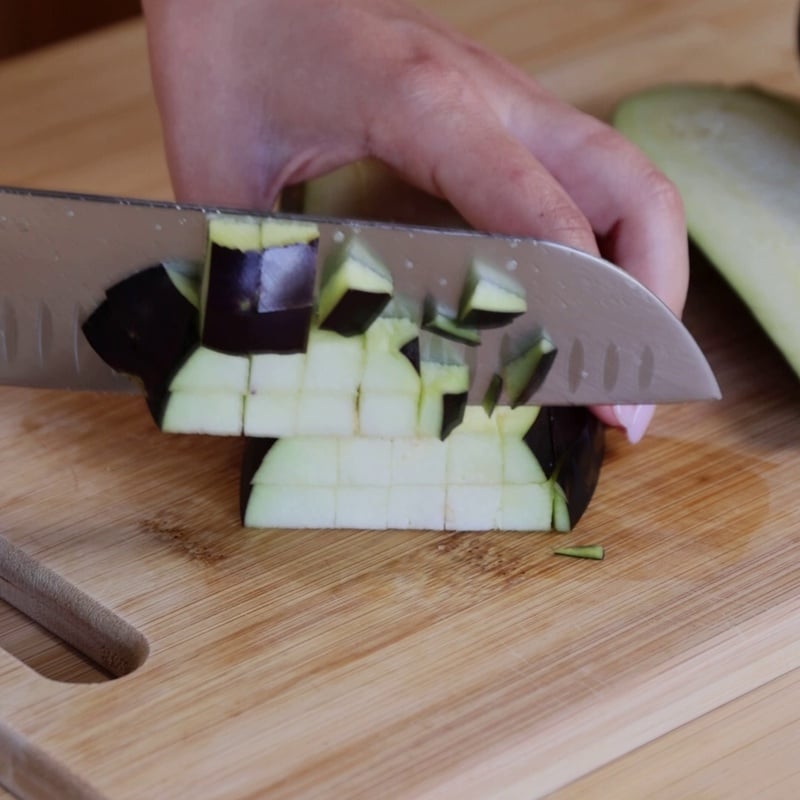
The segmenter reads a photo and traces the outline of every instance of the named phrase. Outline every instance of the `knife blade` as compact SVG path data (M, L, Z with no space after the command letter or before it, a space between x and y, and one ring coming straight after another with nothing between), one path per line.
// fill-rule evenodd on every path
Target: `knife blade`
M391 270L397 292L420 303L429 294L455 309L468 265L477 259L509 273L526 291L528 310L503 329L482 331L482 342L475 355L469 402L480 403L495 371L504 336L536 327L545 330L558 352L545 381L529 402L554 405L669 403L720 398L719 386L703 353L685 326L659 299L620 268L602 259L556 243L463 230L302 216L320 227L319 265L342 239L357 237ZM201 265L205 255L209 218L216 214L255 214L251 210L216 208L114 197L0 187L0 385L126 392L140 391L129 379L112 371L90 348L81 331L81 323L102 300L107 288L138 270L161 261ZM259 215L297 219L298 214Z

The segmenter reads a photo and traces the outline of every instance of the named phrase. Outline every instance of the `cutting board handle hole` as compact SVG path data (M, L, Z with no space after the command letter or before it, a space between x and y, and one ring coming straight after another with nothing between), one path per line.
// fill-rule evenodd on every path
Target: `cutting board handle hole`
M62 680L61 675L68 673L70 682L102 682L130 674L145 662L149 653L149 646L145 636L116 614L0 536L0 648L44 677L53 680ZM72 677L77 672L63 662L72 660L84 663L79 678ZM14 635L22 629L24 636Z

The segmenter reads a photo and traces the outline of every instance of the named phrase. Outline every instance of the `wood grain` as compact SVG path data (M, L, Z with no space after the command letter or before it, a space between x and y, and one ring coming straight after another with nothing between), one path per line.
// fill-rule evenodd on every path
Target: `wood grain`
M751 797L798 779L789 748L800 698L800 564L789 556L800 540L798 383L735 297L698 260L686 317L718 375L725 397L721 403L662 408L646 441L632 448L614 433L595 502L574 535L246 532L238 526L236 486L240 443L199 437L164 437L153 429L138 399L4 389L0 393L0 527L6 540L134 627L148 640L150 656L137 671L115 680L77 686L46 680L0 651L0 782L26 797L367 797L391 791L392 797L535 797L572 784L564 796L673 796ZM581 107L605 115L624 92L671 77L757 81L791 91L798 88L792 52L793 2L497 2L432 0L426 5L503 54ZM161 197L170 196L138 24L0 67L0 102L16 111L0 132L0 181L33 186ZM606 545L606 561L591 564L552 557L552 545L588 539ZM770 779L761 782L751 767L769 750Z

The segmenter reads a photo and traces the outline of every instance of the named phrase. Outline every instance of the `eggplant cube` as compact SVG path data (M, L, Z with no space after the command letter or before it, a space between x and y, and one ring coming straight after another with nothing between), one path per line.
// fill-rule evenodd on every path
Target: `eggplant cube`
M537 331L516 343L505 343L509 353L501 373L505 390L513 407L526 403L542 385L556 357L556 347L544 332Z
M362 436L376 437L410 437L416 434L418 419L418 395L410 393L396 393L369 391L361 391L359 398L359 431Z
M419 327L412 319L404 317L393 317L383 316L376 319L366 331L365 338L367 351L373 351L394 353L399 351L419 335Z
M482 531L499 529L501 525L502 486L498 485L449 485L446 490L445 525L446 530L469 531Z
M394 529L444 530L446 491L443 485L415 485L411 486L393 485L389 490L387 517L387 527Z
M296 354L256 354L251 356L249 392L253 394L280 393L297 393L302 389L306 362L306 354L301 352Z
M176 372L170 383L169 389L173 392L181 391L188 392L211 392L220 391L244 395L248 390L250 366L250 359L246 356L231 355L197 346Z
M500 439L497 435L465 433L456 432L447 439L447 480L450 485L477 484L501 484L503 471L503 453Z
M378 438L352 437L341 440L339 447L339 460L338 471L340 485L362 485L389 486L391 478L392 452L392 443L390 439Z
M243 397L237 394L220 392L204 393L180 392L166 394L160 425L162 432L177 433L240 436L243 431Z
M339 440L332 437L291 437L278 440L269 450L252 478L252 483L286 486L317 486L336 485L338 477Z
M299 395L297 409L297 422L296 431L298 435L351 436L357 431L357 395L353 393L341 392L319 393L304 392Z
M462 422L466 406L467 393L469 386L469 370L465 364L443 364L423 361L421 365L421 380L422 388L419 407L418 430L420 435L437 437L443 439Z
M502 327L527 310L527 305L524 288L508 274L476 260L471 266L460 298L458 320L462 325L478 328Z
M537 418L540 410L540 406L528 405L514 407L513 409L508 406L498 406L494 411L492 416L496 419L499 432L504 436L522 438L529 431Z
M250 394L244 397L244 416L243 429L244 435L252 437L283 437L295 435L298 431L298 411L299 395L295 393L280 393L276 392L268 394Z
M244 525L248 527L269 528L334 528L336 521L336 489L329 486L298 486L290 487L265 484L255 484L251 487L243 516Z
M531 531L546 531L551 529L553 514L553 489L551 483L535 483L531 484L507 485L502 487L502 508L499 522L502 529L512 531L522 530Z
M312 330L309 336L306 367L303 383L305 390L315 392L320 390L353 393L357 390L362 377L364 365L364 336L345 337L332 332L320 330Z
M385 486L339 486L336 491L336 505L335 526L341 528L377 529L384 530L387 526L387 516L389 489Z
M420 376L406 357L398 352L387 352L367 350L361 387L363 391L392 392L419 395L421 386Z
M504 436L501 440L503 463L503 483L508 484L526 485L545 482L547 478L540 464L527 444L520 437L508 437Z
M333 331L345 336L357 335L365 332L378 316L392 297L393 285L391 275L383 264L356 240L352 240L342 249L332 254L326 266L321 284L318 307L318 320L320 328Z
M262 223L238 218L215 217L209 222L209 251L204 275L202 297L202 342L208 346L229 353L300 352L305 350L312 313L318 239L262 247Z
M392 452L391 483L398 486L406 485L443 486L446 482L447 444L436 438L404 437L393 440Z

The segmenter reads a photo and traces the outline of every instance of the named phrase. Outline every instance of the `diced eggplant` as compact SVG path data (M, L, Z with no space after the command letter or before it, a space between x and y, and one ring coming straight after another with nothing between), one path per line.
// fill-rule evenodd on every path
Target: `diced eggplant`
M140 378L148 392L161 393L177 367L197 341L197 310L176 287L164 266L160 264L138 271L106 290L106 299L83 324L82 330L92 348L114 369Z
M480 331L476 328L461 324L453 315L448 313L439 306L433 296L429 295L425 299L423 308L422 329L452 340L472 346L478 346L481 341Z
M340 447L346 441L335 437L306 437L281 438L268 448L262 447L261 461L251 470L250 481L256 484L268 484L282 486L334 486L339 483L340 469ZM259 451L258 446L254 444L248 458ZM271 458L265 458L268 451ZM252 448L248 445L246 451Z
M363 334L383 310L392 297L393 285L391 275L384 265L357 240L352 240L344 246L333 253L325 267L319 294L317 321L319 327L346 336Z
M247 501L244 505L243 523L246 527L267 528L325 529L336 527L336 489L328 486L302 486L284 487L265 484L255 484L250 487Z
M299 435L355 436L358 428L357 394L353 392L302 392L298 397L296 430Z
M460 485L478 485L501 484L503 476L503 453L502 442L498 434L462 432L456 429L447 440L447 482L449 486Z
M362 390L359 395L358 406L358 431L361 436L374 437L411 437L416 435L418 426L419 404L419 393L401 392L372 391Z
M557 353L555 345L543 331L537 331L522 340L514 342L507 340L503 343L507 350L502 369L502 383L512 407L527 403L543 383L555 359Z
M174 392L213 393L224 392L242 395L247 394L249 383L250 359L246 356L231 355L196 345L175 372L169 383L169 391Z
M243 432L244 399L243 395L227 392L196 392L179 391L166 392L160 400L153 398L151 408L161 431L168 433L201 434L223 436L241 436Z
M465 411L469 382L469 371L465 364L441 364L423 361L421 365L421 377L422 387L419 408L419 434L446 439L450 432L461 423Z
M298 433L298 410L300 399L300 392L270 392L262 394L249 394L244 397L244 406L243 431L245 436L254 437L284 437L293 436Z
M567 430L563 438L572 444L564 449L559 435L552 435L550 414L545 412L548 448L552 449L554 439L562 452L558 470L552 470L548 479L522 438L522 422L532 418L502 406L496 418L489 418L479 407L471 407L463 425L444 442L430 437L374 437L305 436L272 444L261 441L247 446L242 488L243 517L264 527L286 526L288 518L300 520L292 527L381 527L463 530L568 530L577 521L583 500L565 466L586 445ZM315 498L325 509L306 518L291 504ZM499 424L502 419L509 423L505 436ZM253 453L262 453L261 463L253 463ZM248 503L253 503L253 510L247 514Z
M340 392L355 393L362 381L365 368L365 336L345 337L330 331L313 329L309 335L305 371L303 377L303 391L308 392Z
M481 262L473 262L468 272L459 303L458 322L463 326L478 328L492 328L504 326L527 310L527 305L524 288L509 275Z
M550 482L543 483L505 484L501 487L500 527L504 530L511 531L546 531L552 529L553 519L553 502L554 488Z
M144 387L163 384L167 376L155 367L148 353L142 350L140 341L117 321L107 300L98 305L82 325L82 331L89 344L108 366L120 373L140 379Z
M251 356L250 363L250 371L249 392L253 394L284 393L299 393L303 385L306 363L306 353L296 354L256 354Z
M315 278L316 248L315 243L290 245L264 250L241 251L211 242L207 264L202 314L202 343L211 348L233 354L266 353L296 353L305 351L312 314L313 287Z

